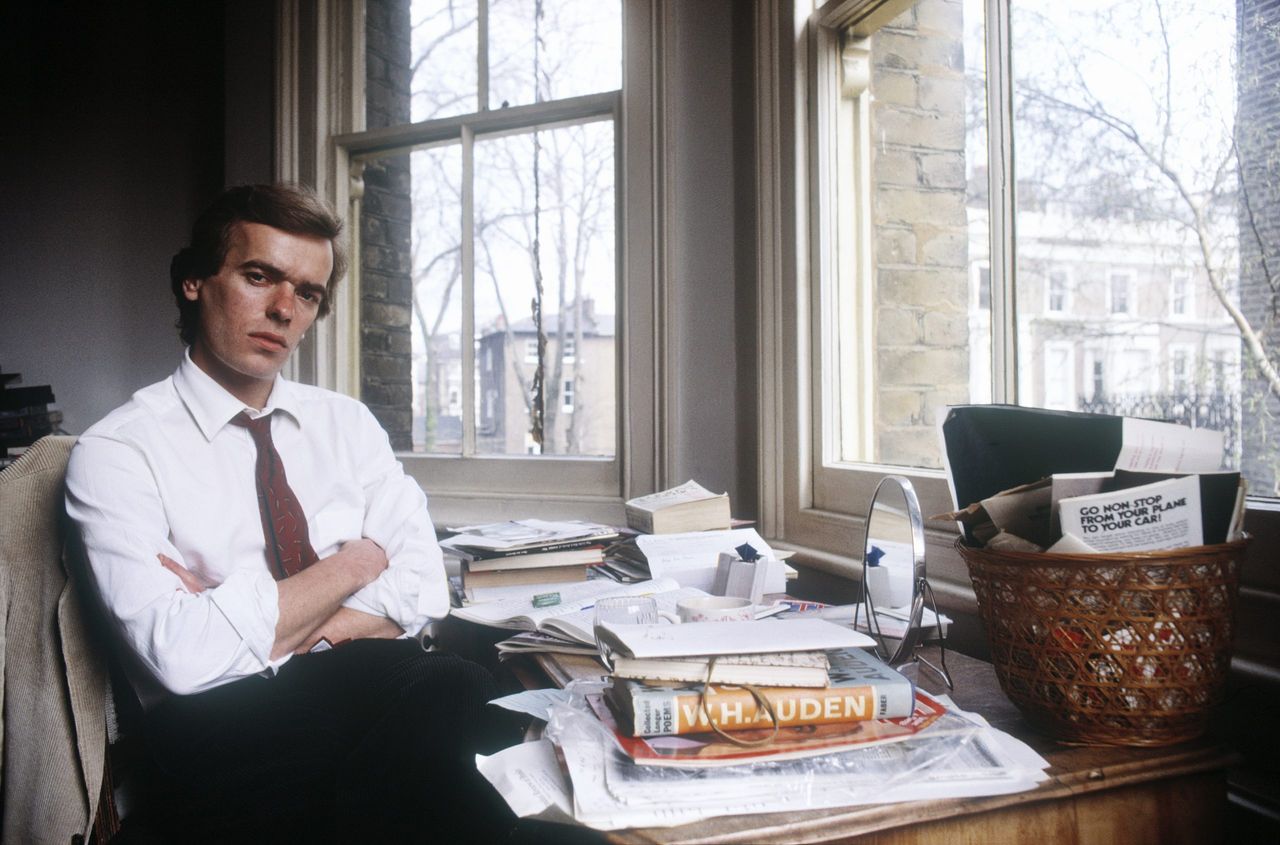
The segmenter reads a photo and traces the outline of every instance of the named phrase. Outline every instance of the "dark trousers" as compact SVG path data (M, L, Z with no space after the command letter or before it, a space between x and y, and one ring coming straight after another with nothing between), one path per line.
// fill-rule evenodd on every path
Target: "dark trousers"
M249 677L199 694L172 697L144 716L143 733L159 776L150 801L150 823L165 830L174 842L488 842L503 840L515 820L503 801L475 770L474 754L490 753L520 740L512 722L486 703L498 690L488 670L450 654L424 651L415 640L359 640L326 652L292 658L274 678Z

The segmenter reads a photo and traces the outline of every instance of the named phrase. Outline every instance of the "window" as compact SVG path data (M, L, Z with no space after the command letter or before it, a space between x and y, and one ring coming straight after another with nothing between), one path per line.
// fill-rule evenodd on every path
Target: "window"
M850 516L859 518L876 481L888 471L907 472L938 513L948 507L935 428L946 404L997 401L1194 421L1187 406L1164 405L1173 349L1188 344L1176 382L1200 394L1212 368L1197 368L1196 344L1215 337L1239 348L1242 324L1231 316L1250 296L1235 242L1243 234L1234 184L1245 157L1253 156L1262 191L1277 185L1262 139L1278 105L1246 125L1255 144L1233 149L1231 127L1237 124L1234 5L1141 1L1084 8L1044 0L848 2L804 3L794 70L804 85L795 120L805 142L798 148L798 248L791 287L805 307L781 355L794 374L813 374L793 395L805 412L800 424L777 435L786 488L766 512L790 539L839 554ZM1264 435L1232 461L1274 490L1265 456L1275 451ZM1265 320L1272 290L1256 282L1249 314L1273 351L1280 338ZM1246 435L1248 409L1227 399L1216 421L1234 442ZM1222 359L1220 384L1241 378L1239 359ZM762 132L758 139L765 160L787 146ZM786 315L785 303L760 319Z
M429 481L439 518L494 490L550 506L558 494L595 497L602 508L616 505L632 487L651 490L656 444L653 405L637 389L655 383L656 318L646 307L663 281L653 273L657 197L622 190L621 171L645 184L664 146L648 131L656 106L653 62L663 38L646 1L416 0L317 0L283 23L281 38L286 74L278 109L283 119L280 176L313 182L347 214L353 244L349 296L322 330L300 377L359 395L381 420L410 473ZM572 376L575 407L591 407L590 417L564 414L563 384ZM624 351L631 359L629 385L618 378ZM315 131L331 133L333 145L314 144ZM540 461L527 460L529 441Z
M1109 275L1108 290L1108 308L1110 313L1114 315L1127 315L1130 310L1130 290L1132 278L1128 273L1113 273Z
M616 453L617 431L596 427L592 438L575 437L560 415L566 340L584 333L615 337L617 233L615 229L616 116L621 85L621 4L571 1L546 6L519 0L417 0L408 6L409 54L399 67L380 36L368 42L388 76L408 85L368 100L371 123L397 107L417 129L417 143L357 156L366 177L360 224L362 287L406 285L410 288L411 379L426 386L428 405L413 423L423 435L411 445L418 452L470 455L524 454L524 432L532 432L541 453L611 457ZM441 336L457 337L461 348L483 349L503 366L484 369L504 418L477 430L472 409L464 401L461 420L451 420L435 400L441 371L432 356ZM610 413L616 402L616 349L610 344L592 344L593 353L603 357L577 384ZM363 335L369 337L403 315L366 309ZM369 345L364 352L364 371L380 375L392 355ZM460 355L448 362L469 383L470 356ZM448 423L461 428L461 441L442 441L437 430Z
M563 382L562 397L563 403L562 410L566 413L574 413L574 389L575 387L573 379L568 379Z
M1174 271L1170 277L1170 293L1169 297L1170 315L1175 318L1184 318L1192 315L1193 296L1190 275L1183 271Z
M1169 369L1169 391L1179 398L1187 397L1192 391L1194 348L1180 345L1170 348Z
M1067 274L1062 271L1051 271L1048 277L1048 287L1046 301L1046 310L1051 313L1065 313L1068 309L1068 283Z

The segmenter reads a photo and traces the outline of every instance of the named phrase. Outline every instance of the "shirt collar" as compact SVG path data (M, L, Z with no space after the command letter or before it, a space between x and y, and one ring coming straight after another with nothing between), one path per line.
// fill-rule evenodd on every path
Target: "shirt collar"
M211 440L225 425L243 411L251 417L263 416L277 410L284 411L300 426L299 402L293 383L277 375L266 405L260 412L247 406L231 394L191 360L189 346L173 378L174 387L206 439Z

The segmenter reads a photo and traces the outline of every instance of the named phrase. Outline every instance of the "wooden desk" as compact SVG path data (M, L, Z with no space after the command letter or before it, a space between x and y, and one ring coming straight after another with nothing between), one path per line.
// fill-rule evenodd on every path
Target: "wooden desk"
M1226 811L1226 768L1235 758L1211 742L1190 743L1165 749L1064 747L1033 732L1000 690L991 665L950 652L947 659L957 686L952 696L959 706L980 713L994 725L1026 741L1051 763L1050 779L1033 791L1012 795L863 806L828 810L714 818L677 827L628 830L601 835L612 843L762 843L858 842L879 845L920 845L924 843L1126 843L1211 843L1223 840ZM575 677L598 676L603 669L591 658L539 654L526 664L525 684L562 686Z

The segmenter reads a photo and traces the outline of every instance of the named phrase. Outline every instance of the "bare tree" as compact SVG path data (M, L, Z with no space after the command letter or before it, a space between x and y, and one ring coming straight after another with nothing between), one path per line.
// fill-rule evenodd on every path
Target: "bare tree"
M1035 137L1028 154L1019 156L1019 169L1053 197L1080 205L1086 196L1094 213L1127 213L1131 218L1177 223L1191 235L1209 291L1237 329L1253 365L1274 394L1280 396L1280 378L1271 327L1241 309L1235 295L1238 219L1251 214L1247 186L1241 184L1238 133L1243 131L1232 109L1223 114L1223 100L1234 104L1233 92L1212 88L1213 64L1233 56L1205 55L1213 46L1174 35L1170 22L1203 22L1231 15L1230 7L1165 0L1126 0L1098 11L1090 26L1065 28L1033 11L1022 10L1014 30L1038 35L1044 42L1022 47L1038 56L1016 90L1017 121ZM1142 75L1142 101L1131 109L1099 83L1097 66L1132 67L1141 55L1107 55L1109 41L1092 37L1097 32L1126 33L1125 41L1158 45ZM1136 80L1103 80L1103 85L1139 90ZM1268 267L1263 267L1269 286L1276 289Z

